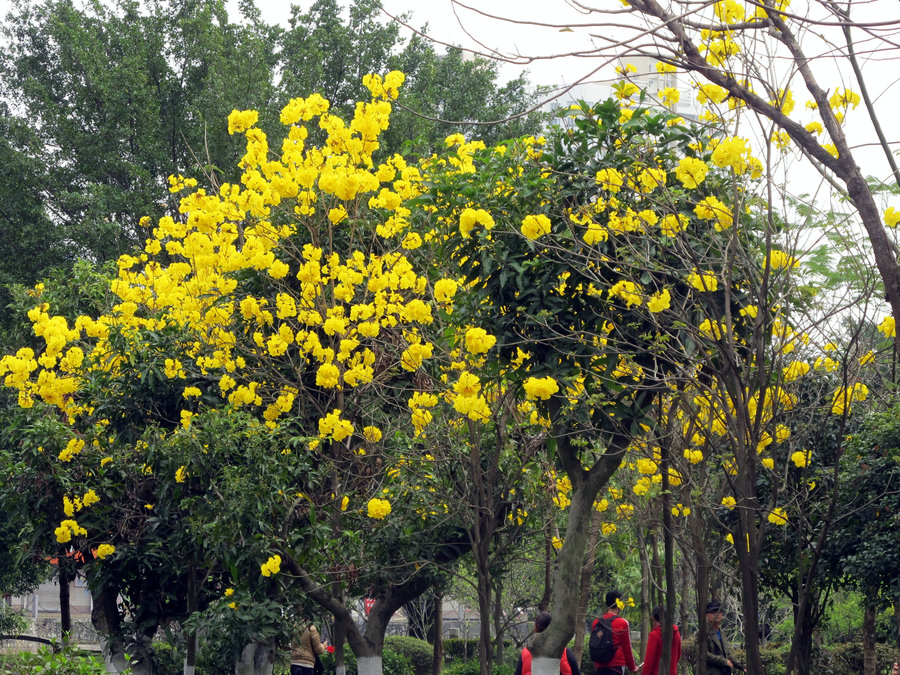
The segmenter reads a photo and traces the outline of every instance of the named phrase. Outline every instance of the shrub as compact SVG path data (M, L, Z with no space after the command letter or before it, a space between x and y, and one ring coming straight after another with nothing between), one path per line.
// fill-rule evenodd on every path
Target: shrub
M383 650L383 675L409 675L413 672L413 668L411 662L405 655L387 648Z
M426 641L408 636L388 636L385 640L385 651L390 650L398 653L406 657L412 666L415 675L431 675L434 653L434 647Z
M45 647L34 653L24 653L5 655L0 655L0 675L17 675L21 673L44 673L56 675L105 675L106 669L103 660L98 656L86 654L73 650L65 650L55 653L49 648Z
M382 655L383 671L384 675L410 675L415 672L410 659L404 654L387 645L387 641ZM344 662L346 669L346 675L358 675L357 659L348 646L344 648ZM336 671L334 654L326 652L321 657L325 675L333 675Z
M27 628L28 624L23 611L11 607L5 604L5 602L0 602L0 633L7 634L17 634L21 633Z
M346 644L344 650L344 662L346 669L346 675L357 675L357 664L355 656ZM325 675L332 675L336 672L335 663L335 658L334 653L325 652L321 657Z
M460 660L464 661L478 658L480 641L475 639L447 638L443 642L443 649L445 661L450 662Z
M481 670L478 659L466 661L457 661L443 668L442 675L480 675ZM507 664L494 664L492 670L492 675L512 675L514 671L514 665L506 663Z

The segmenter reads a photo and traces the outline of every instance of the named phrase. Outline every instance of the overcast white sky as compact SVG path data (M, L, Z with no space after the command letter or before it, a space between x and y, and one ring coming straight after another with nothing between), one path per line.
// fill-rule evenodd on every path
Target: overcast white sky
M562 31L542 26L531 26L488 19L477 12L458 8L455 13L450 0L382 0L382 4L387 13L394 16L409 14L409 26L418 30L427 24L429 35L439 42L453 44L474 50L499 50L507 54L518 54L532 56L551 56L590 47L591 41L583 31ZM465 0L479 10L500 16L515 17L519 22L553 23L562 24L583 22L585 18L562 0ZM503 79L512 79L524 70L528 71L530 80L536 84L569 85L591 71L597 64L574 58L538 59L527 65L504 64L500 67ZM290 3L273 0L256 0L264 16L270 22L286 22L290 14ZM301 0L298 4L305 9L313 4L313 0ZM401 27L402 34L408 38L412 31ZM237 0L229 0L229 6L237 6ZM605 76L610 77L614 69L609 68Z

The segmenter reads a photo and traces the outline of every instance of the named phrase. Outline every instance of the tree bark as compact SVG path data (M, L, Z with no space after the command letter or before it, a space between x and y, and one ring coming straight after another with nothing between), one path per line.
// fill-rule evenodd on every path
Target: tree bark
M637 529L637 545L641 567L641 586L640 609L641 614L640 629L642 650L646 647L648 637L650 630L650 623L649 618L653 608L653 600L651 596L650 571L650 560L648 554L648 544L644 534L644 527L639 525Z
M198 640L197 634L195 630L188 630L185 636L186 643L185 658L183 668L183 675L195 675ZM196 572L193 566L188 569L187 583L187 611L188 617L197 611L197 595Z
M876 645L876 608L868 602L865 607L865 611L863 625L863 675L877 675Z
M591 592L591 584L596 562L596 552L602 520L602 516L598 511L594 510L591 516L591 522L585 562L581 574L579 603L576 619L574 641L574 651L577 656L583 653L587 621L587 608Z
M665 587L665 614L661 628L662 650L659 668L659 675L669 675L670 671L673 630L672 618L674 614L676 599L674 564L674 549L672 529L671 492L670 494L668 445L664 443L660 444L661 459L663 515L664 557Z
M433 615L429 625L429 640L433 646L432 675L440 675L442 669L443 659L443 619L443 593L436 593L434 602L432 607L433 611Z
M70 587L71 576L67 567L67 562L62 555L58 561L58 574L59 594L61 633L61 639L63 646L68 646L70 642L72 625L71 620Z
M605 452L588 471L583 468L580 455L572 445L567 430L553 428L558 456L572 484L571 500L565 540L558 557L550 609L554 619L546 630L535 636L532 652L533 675L556 675L559 671L559 661L560 655L574 632L580 587L570 581L579 577L583 565L584 549L588 536L596 497L600 489L620 466L626 449L630 442L630 436L623 434L612 437Z

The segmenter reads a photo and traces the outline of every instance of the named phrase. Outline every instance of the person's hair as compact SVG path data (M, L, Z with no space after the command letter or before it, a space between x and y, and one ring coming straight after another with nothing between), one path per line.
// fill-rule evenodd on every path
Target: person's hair
M621 591L617 590L612 590L607 592L605 597L606 607L611 608L617 605L617 600L621 599L622 595Z
M662 624L665 617L665 610L662 606L658 606L653 609L652 614L653 619Z
M550 613L545 611L537 613L534 623L535 627L535 632L538 633L543 632L549 625L551 623L552 617Z

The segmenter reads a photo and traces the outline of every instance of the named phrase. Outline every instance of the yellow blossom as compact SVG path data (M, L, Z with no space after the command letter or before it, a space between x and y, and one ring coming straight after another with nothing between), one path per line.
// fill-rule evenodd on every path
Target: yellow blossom
M387 499L373 498L369 500L367 507L367 516L374 519L382 519L391 513L391 504Z
M551 222L549 218L543 214L537 215L529 215L524 218L522 222L521 229L522 234L530 239L536 239L543 235L548 234L551 230Z
M528 400L537 400L535 399L547 400L554 394L559 391L559 386L555 379L550 376L542 378L529 377L525 380L524 387Z
M261 565L261 575L267 577L277 574L280 570L281 562L281 557L276 554L269 558L266 562Z

